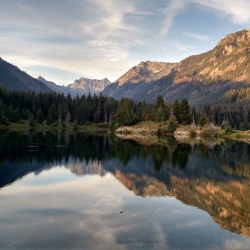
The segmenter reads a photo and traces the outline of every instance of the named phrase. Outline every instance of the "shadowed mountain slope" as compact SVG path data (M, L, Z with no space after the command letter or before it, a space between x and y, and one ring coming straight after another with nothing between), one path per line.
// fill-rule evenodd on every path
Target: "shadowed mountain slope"
M43 83L27 74L26 72L22 71L17 67L7 62L0 58L0 85L4 85L6 89L11 91L15 90L30 91L35 91L36 93L43 92L50 92L51 90L50 88Z

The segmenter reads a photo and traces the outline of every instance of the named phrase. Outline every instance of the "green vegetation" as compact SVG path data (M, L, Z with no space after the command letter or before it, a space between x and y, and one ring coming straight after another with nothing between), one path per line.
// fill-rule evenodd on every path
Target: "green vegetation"
M69 95L65 96L63 94L51 93L40 93L16 91L9 92L2 87L0 87L0 129L21 130L34 129L38 131L43 130L53 130L57 129L66 130L73 130L97 132L109 132L113 133L119 126L129 126L138 124L143 127L142 122L147 122L147 127L150 123L155 123L154 128L146 130L159 135L172 134L181 126L185 126L190 124L194 127L197 123L202 129L201 137L219 137L223 134L218 132L219 127L225 130L225 135L231 135L235 129L245 130L250 129L250 106L235 104L234 108L221 106L212 106L208 103L202 107L191 109L186 99L181 101L175 100L173 103L164 101L163 97L159 94L154 104L143 102L138 102L128 99L116 100L112 98L100 95L91 95L73 98ZM190 136L198 135L197 129ZM147 133L145 129L143 133Z
M0 124L6 126L12 123L26 123L28 127L35 128L37 124L43 125L44 128L52 128L65 129L70 128L70 125L73 121L73 129L80 129L82 125L86 126L93 123L98 124L102 123L112 125L112 132L116 126L126 125L129 126L145 120L150 121L152 116L152 121L167 121L170 117L174 106L170 103L164 103L163 97L159 95L155 104L151 104L144 102L136 102L129 99L123 99L119 101L112 98L100 95L92 95L71 98L70 94L66 95L55 93L44 93L36 94L32 92L15 91L11 92L7 91L3 88L0 88ZM185 99L181 102L175 101L175 107L177 104L181 114L176 113L179 123L185 124L189 123L191 115L189 105Z
M136 118L137 119L133 109L133 105L132 101L128 99L124 99L120 104L117 109L116 113L115 114L115 119L118 124L119 125L123 125L127 126L132 125L136 122Z

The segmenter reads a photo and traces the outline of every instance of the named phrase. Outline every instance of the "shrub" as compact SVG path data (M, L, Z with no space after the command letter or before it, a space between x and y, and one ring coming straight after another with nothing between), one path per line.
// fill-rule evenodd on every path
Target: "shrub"
M200 132L201 137L206 137L204 138L209 137L207 138L213 137L214 131L212 129L204 128L201 132L201 134Z
M175 125L174 121L170 120L168 125L167 128L167 133L174 133L176 129L176 125Z
M230 125L226 125L225 128L225 134L229 134L233 133L233 129Z

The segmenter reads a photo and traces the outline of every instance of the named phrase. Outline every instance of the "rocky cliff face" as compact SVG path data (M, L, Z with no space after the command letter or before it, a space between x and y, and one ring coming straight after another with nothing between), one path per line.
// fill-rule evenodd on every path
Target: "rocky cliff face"
M68 88L79 92L80 93L86 93L84 94L93 93L99 93L104 90L104 88L110 84L112 83L106 78L105 78L101 80L92 79L82 78L78 79L80 80L75 80L74 83L67 86Z
M154 101L159 93L167 100L172 100L186 98L192 106L197 106L209 102L218 100L228 91L232 89L237 90L243 88L247 88L250 81L250 30L248 29L228 35L218 43L215 48L203 54L191 56L176 64L168 64L169 70L161 69L163 63L154 63L153 70L151 70L151 62L146 66L142 63L132 69L114 83L104 90L105 93L116 98L127 97L140 100ZM157 73L157 67L161 68ZM141 82L145 83L142 88Z
M171 71L177 64L177 63L154 62L146 61L148 62L142 62L136 66L132 68L121 77L112 84L104 89L103 94L115 97L115 98L128 97L133 97L134 94L142 92L145 85L149 84L154 81L158 80L165 76L169 75Z
M146 82L146 83L154 81L159 79L169 74L170 73L172 68L178 64L176 63L155 62L146 61L148 62L142 62L140 63L136 66L132 68L116 81L114 82L119 84L117 85L120 86L127 83L131 83L133 84L141 82Z
M192 56L180 62L176 68L176 73L174 79L174 83L189 82L193 82L195 81L208 83L222 81L230 81L231 84L235 82L244 81L250 81L250 63L249 65L250 49L249 47L250 43L250 30L245 30L228 35L218 43L218 45L212 50L200 55Z
M75 80L73 84L69 84L67 87L65 86L58 85L55 83L47 80L41 76L40 75L37 79L42 82L47 86L53 91L66 95L70 93L72 97L76 97L77 93L80 96L84 94L92 93L100 93L107 86L112 83L107 79L99 80L94 79L80 78L79 80Z

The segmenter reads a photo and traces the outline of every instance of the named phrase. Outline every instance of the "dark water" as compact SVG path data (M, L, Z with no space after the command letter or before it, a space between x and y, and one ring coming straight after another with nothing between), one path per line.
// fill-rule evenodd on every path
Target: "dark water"
M250 249L250 243L250 180L250 146L244 143L226 142L220 144L200 145L179 144L172 138L166 138L162 145L143 146L131 141L125 141L112 137L87 136L82 134L54 133L26 134L0 132L0 249L7 249Z

